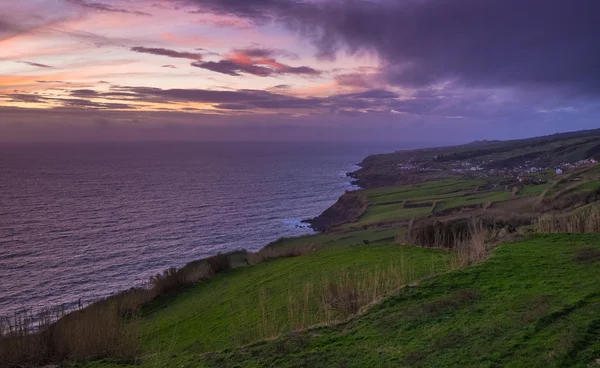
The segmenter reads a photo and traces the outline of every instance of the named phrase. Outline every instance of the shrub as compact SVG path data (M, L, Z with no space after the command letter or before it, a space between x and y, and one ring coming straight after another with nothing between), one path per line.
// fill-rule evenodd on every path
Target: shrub
M460 241L467 236L469 229L467 220L448 222L440 222L440 221L425 223L416 225L413 219L402 239L397 239L401 242L405 242L409 244L427 247L433 247L453 249Z
M227 254L223 254L219 253L220 254L210 257L205 260L206 263L210 269L214 274L218 274L222 272L230 270L231 268L230 260Z
M154 290L158 296L163 295L176 290L182 289L186 284L185 279L182 273L175 268L171 268L167 270L165 270L162 274L158 274L150 279L150 283L153 291Z
M348 316L357 313L362 306L358 280L352 278L348 272L339 276L339 278L333 281L326 282L324 289L325 294L323 297L324 307L343 316Z
M439 221L432 223L427 223L416 225L411 221L406 232L396 237L396 241L400 243L408 244L427 247L435 247L449 249L455 251L455 256L452 261L454 268L464 267L477 262L485 258L487 254L487 245L488 241L491 236L497 236L503 232L512 232L516 230L516 226L508 222L488 222L484 219L472 220L463 219L457 221L444 223Z

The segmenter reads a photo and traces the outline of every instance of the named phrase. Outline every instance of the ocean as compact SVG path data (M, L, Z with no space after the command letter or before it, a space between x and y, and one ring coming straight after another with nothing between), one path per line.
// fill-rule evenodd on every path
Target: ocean
M336 201L344 191L354 189L345 173L358 169L356 164L370 154L389 152L399 148L399 144L365 143L233 143L201 143L171 142L167 143L84 143L6 144L0 146L0 316L8 316L21 311L72 305L79 300L84 304L145 283L149 277L170 267L179 267L190 261L218 253L239 249L256 250L279 238L313 233L301 221L318 215Z

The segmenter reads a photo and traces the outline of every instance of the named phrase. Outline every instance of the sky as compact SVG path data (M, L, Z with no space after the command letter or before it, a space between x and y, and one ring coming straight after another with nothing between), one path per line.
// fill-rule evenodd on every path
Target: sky
M0 5L0 141L201 140L310 140L464 142L479 139L509 139L600 127L600 49L598 45L600 0L379 0L367 1L311 0L1 0Z

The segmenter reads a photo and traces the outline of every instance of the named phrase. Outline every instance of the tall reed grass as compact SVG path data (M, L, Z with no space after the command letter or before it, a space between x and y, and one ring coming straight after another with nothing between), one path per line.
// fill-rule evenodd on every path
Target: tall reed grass
M270 339L282 334L304 329L314 325L335 323L360 312L370 305L395 292L424 274L415 272L415 267L402 259L398 262L367 269L347 268L331 275L319 277L290 286L286 296L279 293L271 293L266 289L261 289L256 302L258 306L259 314L256 325L249 324L245 321L240 322L232 321L231 331L234 335L235 345L244 345L262 339ZM433 257L429 275L445 271L451 265L437 262ZM247 316L253 308L246 305L231 310L232 315Z
M492 239L498 236L499 233L498 228L505 229L509 227L504 224L497 228L495 223L488 227L482 219L473 219L469 220L462 220L451 222L439 222L416 224L414 220L410 220L408 228L405 232L396 237L396 243L428 247L433 247L454 250L454 257L452 258L453 268L463 267L475 263L485 258L488 252L487 245Z
M453 268L462 268L478 262L486 258L488 252L487 245L492 232L485 227L482 222L473 221L470 225L468 235L459 240L455 247L455 255L452 259Z
M600 204L593 204L575 210L571 212L563 214L557 213L549 213L541 215L536 222L537 231L544 233L595 233L600 232Z
M25 314L17 314L13 318L0 321L0 367L11 367L37 366L62 362L75 363L98 358L109 358L116 361L129 363L134 362L140 347L140 336L137 327L136 319L128 317L126 324L122 313L122 307L115 298L96 305L67 314L59 309L41 312L37 315Z

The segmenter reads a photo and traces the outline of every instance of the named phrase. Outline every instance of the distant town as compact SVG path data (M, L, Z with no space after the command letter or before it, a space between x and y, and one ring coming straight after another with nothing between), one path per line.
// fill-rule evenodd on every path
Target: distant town
M536 160L523 161L523 164L512 167L489 167L494 161L461 161L445 162L444 165L437 165L429 160L420 160L415 157L412 157L402 163L397 164L397 169L402 173L408 174L434 172L448 172L476 177L497 176L517 180L520 182L544 182L543 176L560 175L566 171L582 167L596 165L598 164L597 160L591 158L574 162L564 162L551 166L536 166ZM543 175L533 175L535 174L545 174Z

